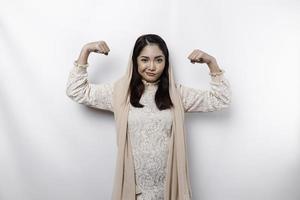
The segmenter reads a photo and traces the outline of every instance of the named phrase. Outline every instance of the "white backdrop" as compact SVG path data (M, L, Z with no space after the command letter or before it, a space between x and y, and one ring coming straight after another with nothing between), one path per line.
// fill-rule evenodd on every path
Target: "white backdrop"
M300 194L300 136L300 105L300 2L296 0L197 0L149 1L133 0L129 1L75 0L71 1L55 0L42 1L34 0L21 1L11 0L0 0L0 200L88 200L111 199L116 155L117 151L115 125L113 113L92 109L74 102L66 96L66 81L74 61L85 43L100 40L106 41L111 50L109 56L92 54L89 59L90 66L88 70L90 82L99 83L112 81L121 76L125 71L130 50L138 36L145 33L156 33L164 38L175 60L174 71L177 81L192 87L209 89L208 67L204 64L191 64L187 58L188 54L198 48L215 57L232 86L232 106L224 111L205 113L186 113L186 120L191 179L194 200L300 200Z

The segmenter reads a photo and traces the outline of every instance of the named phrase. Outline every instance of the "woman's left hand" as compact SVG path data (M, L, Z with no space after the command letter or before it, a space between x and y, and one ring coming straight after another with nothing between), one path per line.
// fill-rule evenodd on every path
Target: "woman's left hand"
M193 52L189 54L188 59L190 59L191 63L195 64L196 63L204 63L209 64L214 61L215 61L215 58L204 52L199 49L195 49L194 51L193 49Z

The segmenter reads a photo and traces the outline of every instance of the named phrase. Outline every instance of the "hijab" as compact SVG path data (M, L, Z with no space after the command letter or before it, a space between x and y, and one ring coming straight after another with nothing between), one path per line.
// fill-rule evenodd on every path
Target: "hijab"
M126 73L115 82L113 90L113 99L114 117L116 122L117 140L117 157L114 178L114 182L112 196L112 200L136 200L136 187L133 156L130 139L130 134L127 134L127 123L130 100L130 83L132 75L133 66L132 57L133 50L132 50L129 57ZM184 111L182 101L180 97L179 91L176 86L173 74L171 60L169 60L168 77L169 75L169 92L171 100L174 106L170 108L172 112L173 118L171 134L169 142L169 150L165 185L164 200L191 200L192 195L189 174L189 166L187 156L184 120Z

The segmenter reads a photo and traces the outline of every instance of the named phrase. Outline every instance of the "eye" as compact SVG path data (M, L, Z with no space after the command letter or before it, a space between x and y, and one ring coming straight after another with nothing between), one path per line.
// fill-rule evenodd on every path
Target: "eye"
M146 62L148 60L144 59L141 59L142 62Z
M158 62L162 62L164 60L162 59L158 59Z

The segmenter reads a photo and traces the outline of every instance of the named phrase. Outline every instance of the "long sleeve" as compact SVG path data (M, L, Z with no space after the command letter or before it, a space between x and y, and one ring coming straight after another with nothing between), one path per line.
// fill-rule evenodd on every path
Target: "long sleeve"
M180 92L180 94L183 104L185 112L209 112L221 110L230 106L231 100L231 89L229 81L225 78L224 74L215 76L211 76L211 81L209 82L210 86L210 90L204 90L192 88L185 86L181 84L178 84L177 88Z
M113 83L107 83L97 84L89 83L88 78L87 68L83 67L79 67L74 65L74 66L70 72L68 79L66 88L66 92L67 96L71 98L74 101L78 103L83 104L87 106L99 109L106 110L113 112L112 100L113 92Z

